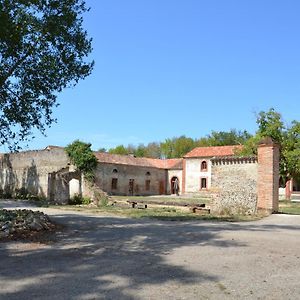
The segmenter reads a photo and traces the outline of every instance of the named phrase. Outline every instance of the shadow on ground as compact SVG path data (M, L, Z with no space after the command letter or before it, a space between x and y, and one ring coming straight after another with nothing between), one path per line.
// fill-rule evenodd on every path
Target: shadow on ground
M154 288L164 283L183 284L207 282L218 282L219 278L212 274L197 272L187 269L183 266L169 263L166 257L176 249L184 246L219 247L248 247L239 241L223 239L220 233L225 230L272 231L287 229L299 230L300 226L260 225L256 223L233 224L198 222L162 222L150 220L137 220L122 218L94 217L65 214L61 214L53 217L56 222L66 224L66 230L57 233L57 241L49 244L17 243L6 243L0 244L1 265L0 282L0 299L129 299L138 299L135 295L135 291L142 289L146 284Z

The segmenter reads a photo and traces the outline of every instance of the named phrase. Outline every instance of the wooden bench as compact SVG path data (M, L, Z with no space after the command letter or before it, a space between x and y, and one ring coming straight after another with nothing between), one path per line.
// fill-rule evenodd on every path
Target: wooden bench
M195 213L206 215L204 214L210 214L210 209L205 207L205 204L196 204L198 205L193 205L191 208L192 212Z
M145 209L147 208L147 204L139 204L138 202L129 200L127 202L133 207L131 208Z

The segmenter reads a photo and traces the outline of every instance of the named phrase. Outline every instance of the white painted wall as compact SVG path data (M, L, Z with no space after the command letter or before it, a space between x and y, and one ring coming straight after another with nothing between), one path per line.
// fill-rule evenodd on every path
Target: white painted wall
M186 173L185 188L185 192L188 193L192 193L199 192L200 190L200 184L201 178L207 178L207 189L209 189L211 185L211 162L209 158L187 158L186 161ZM204 159L207 163L207 171L201 171L201 164Z
M182 170L168 170L167 187L167 194L170 194L171 192L171 181L172 177L177 177L179 181L179 194L183 193L182 192Z

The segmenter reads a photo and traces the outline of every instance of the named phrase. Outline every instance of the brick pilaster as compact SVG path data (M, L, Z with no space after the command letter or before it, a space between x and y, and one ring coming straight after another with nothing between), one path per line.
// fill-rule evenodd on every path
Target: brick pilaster
M279 148L278 144L274 143L271 138L264 138L260 143L258 149L258 198L257 207L259 210L263 210L270 213L276 212L278 211L279 191Z

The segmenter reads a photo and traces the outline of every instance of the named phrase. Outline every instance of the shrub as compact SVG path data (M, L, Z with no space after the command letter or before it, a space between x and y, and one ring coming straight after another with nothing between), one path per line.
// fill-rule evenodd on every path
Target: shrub
M26 188L24 187L19 188L21 189L15 189L15 198L18 199L23 199L21 200L28 199L30 195L30 194Z
M82 197L81 195L77 194L75 195L70 199L69 198L68 204L73 205L81 205L79 204L87 205L91 203L91 199L88 197Z
M69 199L68 204L73 205L83 204L82 203L82 196L77 194L76 194L71 198Z
M91 144L82 142L78 140L75 140L74 142L68 145L65 149L66 152L70 158L71 161L77 168L79 170L84 174L86 180L90 182L94 182L94 172L93 172L97 165L97 159L91 149Z
M91 199L88 197L82 197L82 204L87 205L91 203Z

